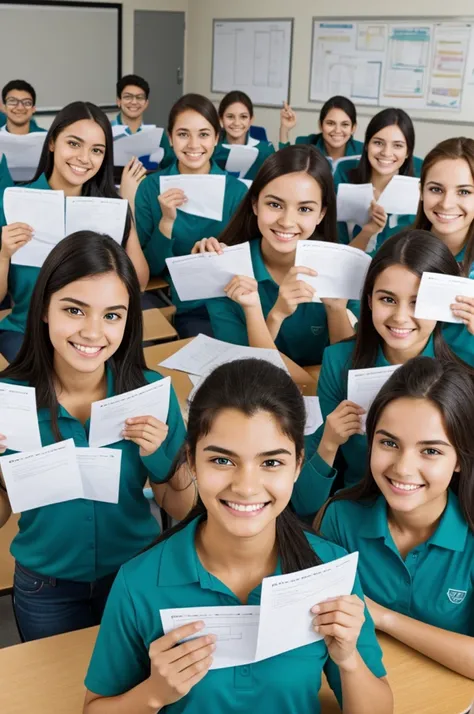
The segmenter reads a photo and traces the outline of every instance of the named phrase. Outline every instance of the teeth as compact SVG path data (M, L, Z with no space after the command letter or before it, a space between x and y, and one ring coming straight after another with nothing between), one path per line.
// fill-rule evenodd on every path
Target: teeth
M187 154L185 155L192 157L200 157L204 154L201 152L197 153L193 152L187 152Z
M412 332L412 329L407 329L409 328L404 329L389 327L390 331L394 332L396 334L402 335L406 335Z
M379 163L386 165L390 165L394 163L396 163L392 160L388 160L378 159Z
M88 171L88 169L86 168L79 167L71 165L70 164L71 169L80 173L84 173Z
M275 231L275 233L276 235L285 239L289 239L294 237L296 235L293 233L286 233Z
M96 354L100 352L102 348L100 347L89 347L77 344L78 343L73 343L73 345L77 350L86 354Z
M421 485L406 484L398 482L395 481L391 479L391 483L397 488L401 490L409 491L413 491L418 489L421 488Z
M226 501L226 505L230 507L231 509L242 512L251 512L261 510L265 505L264 503L256 504L244 505Z
M459 214L453 215L455 214L448 214L436 213L437 216L442 219L449 220L454 220L461 217L461 215Z

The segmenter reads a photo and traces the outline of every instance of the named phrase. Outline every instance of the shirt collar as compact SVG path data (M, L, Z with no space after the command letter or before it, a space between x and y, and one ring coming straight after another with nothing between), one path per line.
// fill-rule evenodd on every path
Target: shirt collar
M435 358L434 345L434 338L432 333L425 347L420 355L421 356ZM375 366L378 367L392 366L385 356L381 344L379 344Z
M387 503L385 499L382 495L379 495L375 502L366 505L368 510L370 507L370 517L365 518L359 526L359 532L361 537L370 539L383 538L385 539L389 534L387 515Z
M47 179L45 173L41 174L37 180L33 182L28 184L29 189L30 188L47 190L50 189L50 186Z
M211 159L211 166L209 174L226 175L226 172L223 170ZM170 175L180 175L178 167L178 161L174 161L169 167L169 170L166 172Z
M250 241L250 248L255 277L258 283L268 280L273 283L275 282L269 272L264 262L261 250L261 238L257 238Z
M448 501L437 529L428 542L429 543L445 549L461 552L464 550L468 532L468 525L462 513L458 498L450 488L448 491Z

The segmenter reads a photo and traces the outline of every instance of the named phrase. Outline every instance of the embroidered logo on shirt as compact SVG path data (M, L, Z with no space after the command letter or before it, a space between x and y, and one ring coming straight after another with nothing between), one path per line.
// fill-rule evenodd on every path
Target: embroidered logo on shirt
M324 331L325 327L326 326L311 326L311 330L312 334L316 336L320 334Z
M464 600L466 596L467 591L452 589L448 589L447 594L448 598L452 604L461 604Z

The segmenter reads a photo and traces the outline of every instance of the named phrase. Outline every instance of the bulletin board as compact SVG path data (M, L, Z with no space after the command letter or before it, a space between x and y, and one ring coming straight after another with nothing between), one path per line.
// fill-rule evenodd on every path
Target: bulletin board
M233 90L241 90L250 96L254 104L262 106L282 106L283 101L289 101L293 28L293 19L237 20L217 20L213 20L213 40L211 82L211 91L217 93L226 93Z
M437 19L424 17L401 20L397 18L375 19L368 18L348 20L337 18L313 18L313 24L309 102L322 102L334 95L345 95L356 104L381 107L394 106L416 111L416 117L463 121L470 124L474 119L474 18Z

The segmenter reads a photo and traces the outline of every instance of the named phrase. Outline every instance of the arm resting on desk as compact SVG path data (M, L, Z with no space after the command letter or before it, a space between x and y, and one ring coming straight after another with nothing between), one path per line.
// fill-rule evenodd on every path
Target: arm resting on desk
M151 680L147 679L127 692L118 696L104 697L95 694L87 690L84 705L83 714L155 714L162 709L157 703L150 686Z
M353 656L345 663L344 668L339 666L342 690L343 714L374 714L374 702L377 702L377 714L393 714L393 696L386 677L379 678L374 675L367 666L358 652L356 651Z

